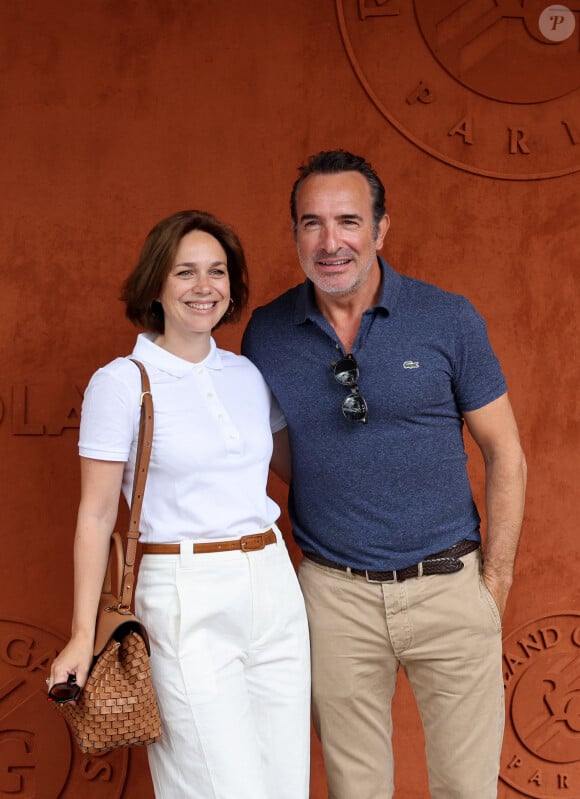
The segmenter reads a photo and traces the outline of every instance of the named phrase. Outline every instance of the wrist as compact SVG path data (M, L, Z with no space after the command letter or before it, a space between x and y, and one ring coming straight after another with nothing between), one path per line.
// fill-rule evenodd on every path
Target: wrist
M94 640L94 628L89 630L85 628L73 626L71 633L71 642L75 642L84 646L93 646Z

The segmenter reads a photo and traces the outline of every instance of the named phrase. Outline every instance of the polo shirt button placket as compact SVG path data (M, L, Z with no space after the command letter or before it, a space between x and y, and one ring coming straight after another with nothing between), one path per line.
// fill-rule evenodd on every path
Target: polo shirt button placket
M241 454L242 448L242 443L240 434L234 425L213 386L210 372L206 369L202 367L197 372L200 377L209 410L210 410L218 423L225 443L226 451L230 454L236 455Z

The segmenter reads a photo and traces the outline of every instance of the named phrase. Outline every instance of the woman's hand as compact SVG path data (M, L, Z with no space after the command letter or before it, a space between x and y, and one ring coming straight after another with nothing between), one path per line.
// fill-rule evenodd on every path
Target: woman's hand
M60 653L54 661L51 668L50 681L48 684L49 690L55 683L66 683L69 675L76 675L76 682L81 688L85 685L93 659L93 641L88 639L72 638L66 646Z

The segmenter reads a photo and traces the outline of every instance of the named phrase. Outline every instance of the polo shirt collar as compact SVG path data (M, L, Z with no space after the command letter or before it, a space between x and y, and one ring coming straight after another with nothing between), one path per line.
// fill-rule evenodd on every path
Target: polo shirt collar
M402 281L401 276L391 268L383 258L379 257L379 264L382 274L381 290L378 300L374 308L380 308L390 313L394 308L399 295ZM295 306L293 322L298 325L310 320L320 318L321 314L316 303L312 280L308 279L298 287L298 294Z
M382 281L380 294L375 307L385 309L389 314L393 311L400 293L402 282L401 276L394 270L390 266L383 258L379 257L379 263L382 273Z
M132 354L135 358L142 360L160 370L178 378L186 376L195 368L202 366L210 369L219 370L223 369L223 362L214 339L210 337L210 351L203 361L196 363L189 362L171 353L154 343L157 334L151 333L143 333L138 335L136 344Z

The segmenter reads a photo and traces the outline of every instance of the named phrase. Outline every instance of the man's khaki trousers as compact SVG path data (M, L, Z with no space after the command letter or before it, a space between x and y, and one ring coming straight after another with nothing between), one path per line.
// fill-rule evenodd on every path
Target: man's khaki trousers
M501 622L496 604L481 578L480 552L476 551L462 558L465 568L453 574L424 576L399 583L370 584L364 577L317 565L305 557L300 568L300 582L305 597L311 633L314 724L322 743L330 799L391 799L394 791L393 773L391 703L399 665L405 670L417 702L425 732L431 799L496 799L499 762L504 722L504 694L501 665Z

